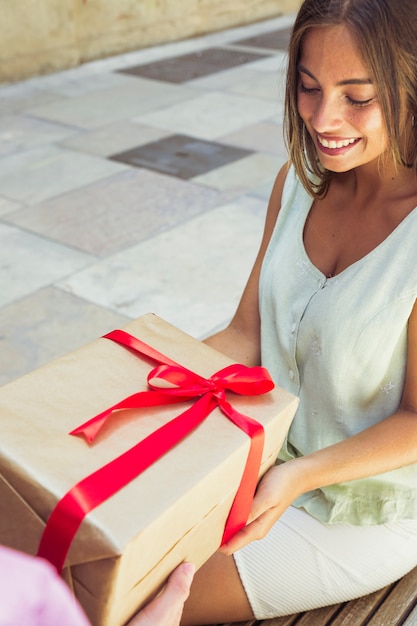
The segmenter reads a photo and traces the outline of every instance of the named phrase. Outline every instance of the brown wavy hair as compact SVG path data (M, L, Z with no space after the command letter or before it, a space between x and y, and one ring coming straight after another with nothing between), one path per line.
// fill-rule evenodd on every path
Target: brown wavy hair
M314 197L323 197L327 192L332 173L321 166L314 143L306 129L297 109L298 81L298 67L303 39L307 31L315 27L345 25L356 39L363 61L374 83L387 132L389 149L394 162L417 170L417 0L305 0L301 6L294 24L289 46L284 125L285 139L290 159L307 191Z

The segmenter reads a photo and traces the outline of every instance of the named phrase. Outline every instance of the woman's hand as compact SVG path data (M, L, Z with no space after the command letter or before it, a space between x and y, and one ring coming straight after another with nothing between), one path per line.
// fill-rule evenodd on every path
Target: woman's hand
M223 545L220 550L225 554L230 555L254 540L262 539L282 514L303 491L301 486L302 482L300 474L298 458L272 467L264 476L259 483L253 502L247 525L232 538L228 543Z

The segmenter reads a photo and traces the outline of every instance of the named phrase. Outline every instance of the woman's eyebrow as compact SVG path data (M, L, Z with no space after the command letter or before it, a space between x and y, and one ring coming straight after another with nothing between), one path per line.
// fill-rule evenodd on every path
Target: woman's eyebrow
M373 84L371 78L354 78L350 79L346 79L337 83L337 86L354 85L364 85ZM298 65L298 71L307 75L315 81L319 82L313 74L306 68L302 65Z

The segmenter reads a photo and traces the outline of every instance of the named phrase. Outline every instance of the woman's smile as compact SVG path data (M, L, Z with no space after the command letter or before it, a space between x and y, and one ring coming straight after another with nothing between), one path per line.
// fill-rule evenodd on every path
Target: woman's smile
M338 138L327 138L321 135L317 135L317 139L320 146L327 149L334 150L345 148L354 144L361 140L357 138L342 139Z

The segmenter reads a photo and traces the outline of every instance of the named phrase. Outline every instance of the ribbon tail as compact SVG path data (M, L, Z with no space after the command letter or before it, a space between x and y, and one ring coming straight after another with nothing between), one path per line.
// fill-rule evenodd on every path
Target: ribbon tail
M240 530L246 525L250 512L258 481L263 452L265 435L263 425L249 417L238 412L224 399L220 404L221 408L228 418L247 434L251 439L249 452L243 474L240 483L227 519L222 539L221 545L226 543Z
M185 398L180 396L176 396L169 397L166 395L153 390L146 390L132 395L102 412L81 425L72 430L69 435L83 435L90 444L93 441L112 413L116 411L130 409L137 409L171 404L184 402Z
M42 536L37 555L50 561L60 573L62 569L72 541L85 516L91 511L116 493L130 482L178 443L204 420L216 404L210 394L206 394L188 409L174 419L152 433L133 447L72 487L57 504L50 515Z
M161 364L174 366L178 366L179 364L150 346L136 337L120 329L116 329L103 336L103 338L109 339L129 349L138 354L143 355Z

